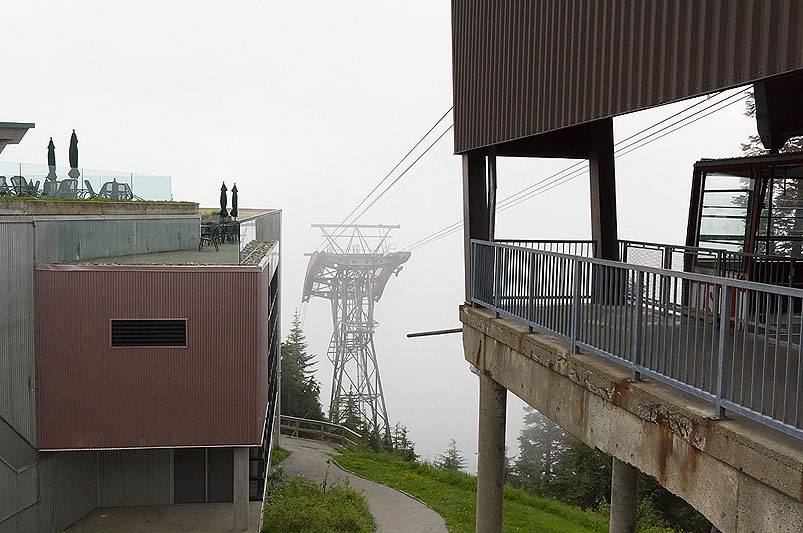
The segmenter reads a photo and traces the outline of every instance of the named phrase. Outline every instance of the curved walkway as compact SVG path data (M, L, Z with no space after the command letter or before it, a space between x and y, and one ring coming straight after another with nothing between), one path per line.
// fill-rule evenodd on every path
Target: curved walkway
M280 446L293 453L281 463L284 473L290 478L300 475L322 482L329 468L328 478L329 482L347 478L351 487L358 491L362 491L367 499L370 510L376 521L378 533L446 533L447 529L443 518L433 510L416 500L394 489L343 471L334 462L326 464L334 450L330 445L317 441L294 438L282 435L280 441Z

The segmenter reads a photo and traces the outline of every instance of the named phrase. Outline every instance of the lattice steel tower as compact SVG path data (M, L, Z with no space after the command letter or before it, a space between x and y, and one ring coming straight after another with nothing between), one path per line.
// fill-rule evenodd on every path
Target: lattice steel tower
M389 433L390 429L373 338L377 323L374 319L374 304L378 302L391 275L398 274L411 252L396 252L389 243L390 232L399 225L358 225L312 224L320 228L326 240L325 250L311 253L304 284L303 301L308 302L313 296L330 300L333 320L333 332L327 354L334 367L329 410L330 420L341 423L347 402L354 402L362 417L380 431L384 430Z

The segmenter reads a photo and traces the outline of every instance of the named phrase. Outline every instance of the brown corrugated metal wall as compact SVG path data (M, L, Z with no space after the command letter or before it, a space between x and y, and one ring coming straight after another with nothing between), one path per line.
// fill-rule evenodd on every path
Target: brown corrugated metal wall
M803 68L803 4L798 0L482 0L452 0L455 148L458 153L749 83L767 77Z
M38 389L39 448L48 449L155 447L261 444L266 400L263 390L266 377L258 375L267 365L267 324L267 294L262 293L267 284L268 270L255 267L219 268L142 268L120 267L41 268L37 269ZM187 318L187 348L110 348L111 318Z

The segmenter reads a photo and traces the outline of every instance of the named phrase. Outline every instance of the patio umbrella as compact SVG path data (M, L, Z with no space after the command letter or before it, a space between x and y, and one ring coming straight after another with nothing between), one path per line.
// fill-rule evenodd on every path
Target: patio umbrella
M220 217L228 217L228 212L226 208L227 204L227 198L226 194L227 188L224 181L221 188L220 203L221 208L220 213Z
M76 135L75 130L73 130L70 141L69 150L69 163L71 169L69 173L70 177L74 178L78 178L78 140Z
M232 189L232 207L230 213L231 216L235 218L238 216L238 191L235 183Z
M57 177L55 172L56 168L55 147L51 136L48 146L47 159L49 169L49 173L46 177L47 180L55 181Z

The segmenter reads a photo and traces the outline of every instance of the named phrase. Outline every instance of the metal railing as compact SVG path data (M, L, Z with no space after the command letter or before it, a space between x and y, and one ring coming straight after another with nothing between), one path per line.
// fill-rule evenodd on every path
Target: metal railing
M792 286L795 276L795 259L787 256L757 254L702 247L695 247L649 242L620 240L620 261L628 263L680 271L691 271L735 279L740 279L776 285Z
M803 363L801 359L803 290L765 284L557 253L495 242L471 240L472 303L526 323L530 328L562 337L570 342L572 354L581 350L606 357L632 369L635 380L645 375L714 403L715 417L722 418L726 409L803 439Z
M521 247L570 255L575 255L585 257L594 257L596 254L596 241L590 240L537 240L515 239L494 239L495 242Z
M328 440L336 442L342 445L349 444L359 447L363 437L358 433L344 426L324 421L307 419L285 415L281 415L280 420L280 428L283 433L298 438L308 438L301 435L309 435L320 441Z

